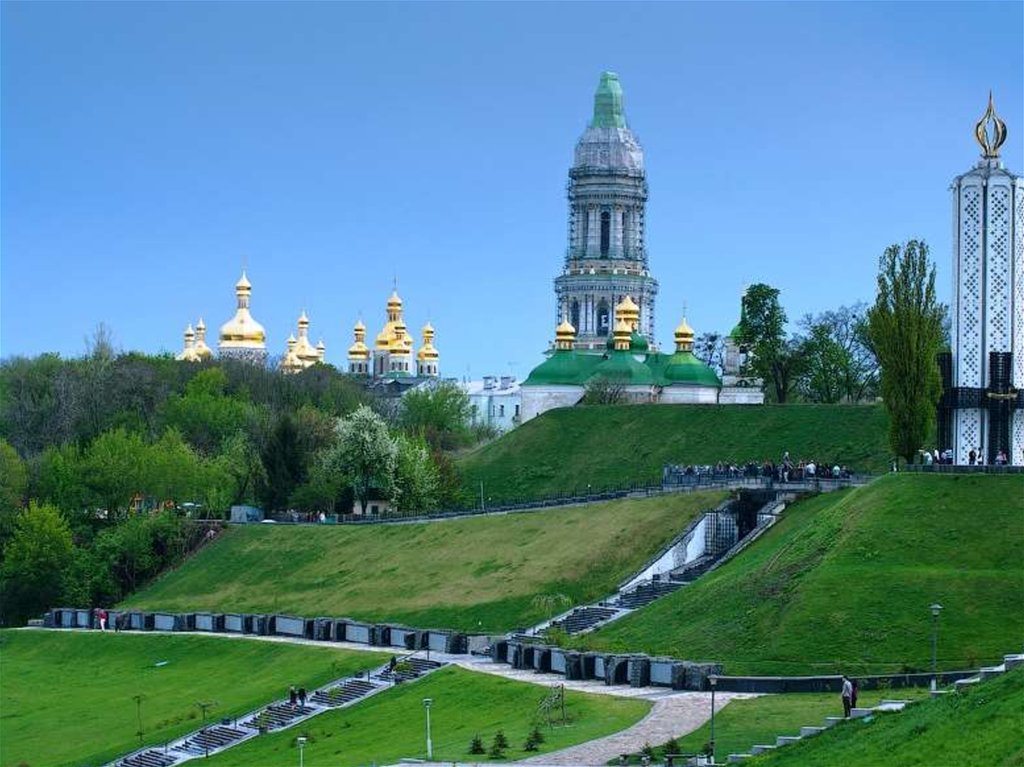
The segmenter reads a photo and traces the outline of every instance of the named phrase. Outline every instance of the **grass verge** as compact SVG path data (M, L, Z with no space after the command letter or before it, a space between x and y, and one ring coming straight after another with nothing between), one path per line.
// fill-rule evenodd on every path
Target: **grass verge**
M590 406L552 410L458 460L468 498L478 498L482 481L485 495L495 502L537 498L640 483L657 484L665 464L713 464L717 462L780 461L786 450L796 459L813 458L828 465L844 464L861 473L887 472L891 453L887 443L888 418L881 406L856 406L789 404L781 406L632 405Z
M0 678L0 764L9 767L17 765L73 765L80 767L101 764L138 747L140 714L144 744L160 744L198 728L203 720L197 702L213 702L207 713L210 718L236 716L286 694L291 683L311 690L326 682L385 662L387 655L257 641L209 637L9 630L0 632L2 667ZM141 708L136 704L135 695L142 695Z
M398 621L419 627L447 627L470 631L503 631L532 624L548 616L532 601L537 594L563 593L577 604L605 597L702 511L715 506L726 496L720 492L625 500L585 506L439 522L355 527L279 526L235 527L181 566L125 601L126 607L178 611L210 610L294 613L307 616L338 615L373 621Z
M208 760L210 767L225 767L298 763L296 737L302 733L308 737L303 756L306 767L344 767L348 765L393 764L406 757L426 759L424 698L429 698L434 762L478 761L489 757L469 754L470 741L477 734L488 749L498 729L502 729L510 745L501 758L512 760L563 748L616 732L634 724L650 710L648 701L566 692L567 726L548 727L537 719L539 704L552 690L539 686L457 668L445 668L415 683L405 684L348 709L332 711L315 718L307 726L260 737ZM545 739L537 752L525 752L522 747L532 727L539 722Z
M687 587L581 640L588 647L724 661L727 673L887 673L930 669L932 619L928 606L937 601L945 606L939 622L938 662L941 669L962 669L997 660L1017 646L1024 631L1024 476L885 476L863 488L815 497L790 506L783 519L741 555Z

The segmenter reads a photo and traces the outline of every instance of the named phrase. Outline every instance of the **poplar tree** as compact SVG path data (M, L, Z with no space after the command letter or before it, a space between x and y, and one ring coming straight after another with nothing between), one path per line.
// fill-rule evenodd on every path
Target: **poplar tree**
M868 336L881 370L880 389L890 421L889 442L894 453L910 462L924 443L941 393L941 380L936 357L941 348L944 307L936 300L934 264L930 264L928 246L922 241L910 240L902 247L897 244L888 247L880 259L875 303L868 313Z

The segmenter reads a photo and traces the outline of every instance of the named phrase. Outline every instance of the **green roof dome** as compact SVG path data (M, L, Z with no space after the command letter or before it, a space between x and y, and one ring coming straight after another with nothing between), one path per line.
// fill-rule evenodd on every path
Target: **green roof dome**
M648 352L649 346L647 339L636 331L631 333L630 340L630 351L635 352Z
M583 385L595 365L601 358L595 355L587 355L571 350L556 350L542 363L533 369L522 385L526 386L555 385Z
M649 367L635 359L630 351L614 351L608 354L607 359L603 359L593 368L592 377L604 379L625 385L649 385L654 383L653 373Z
M708 366L695 357L691 352L677 352L669 357L664 368L663 375L669 385L674 384L685 384L701 386L721 387L721 382L715 372Z

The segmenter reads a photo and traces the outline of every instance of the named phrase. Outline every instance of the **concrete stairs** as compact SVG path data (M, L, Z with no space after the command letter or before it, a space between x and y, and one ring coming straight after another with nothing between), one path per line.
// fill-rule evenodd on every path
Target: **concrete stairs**
M673 592L682 586L681 582L669 580L659 580L642 582L630 591L620 593L611 603L612 606L631 610L638 609L647 605L659 598Z
M352 705L397 683L415 679L442 667L444 663L408 655L398 661L409 666L408 670L395 673L385 665L369 673L367 677L344 678L315 691L307 700L305 705L292 704L287 701L278 701L240 717L231 725L226 719L220 724L208 726L158 748L146 748L110 763L105 767L172 767L187 761L218 753L266 732L293 727L327 710Z
M612 608L597 606L586 606L576 608L563 618L552 621L549 627L563 630L567 634L577 634L588 630L618 615L619 611Z
M843 717L831 716L826 718L824 727L808 726L800 727L800 736L777 736L775 745L761 744L752 746L749 753L736 753L728 755L728 764L740 763L758 754L798 742L803 739L819 734L841 722L848 721ZM1013 668L1024 665L1024 654L1004 655L1003 663L993 666L980 668L977 675L956 681L953 686L954 690L977 684L999 675ZM858 707L852 709L850 719L862 719L876 714L902 711L912 701L896 699L884 699L874 707ZM941 694L948 694L949 690L935 691Z

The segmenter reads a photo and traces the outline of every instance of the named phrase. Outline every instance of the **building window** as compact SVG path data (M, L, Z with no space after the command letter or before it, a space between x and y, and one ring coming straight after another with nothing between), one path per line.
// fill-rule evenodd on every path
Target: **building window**
M504 417L505 413L505 407L503 404L499 406L499 417Z
M571 304L570 313L570 321L577 333L580 329L580 306L578 300L573 300Z
M629 252L628 230L627 223L627 214L624 210L621 215L621 225L622 247L623 255L628 256Z
M520 405L516 403L514 410L514 414L516 418L518 418L520 414Z
M601 214L600 243L600 253L602 258L608 258L610 243L610 213L604 210Z
M607 336L610 331L610 314L608 305L603 299L599 304L597 310L597 335L602 336Z

